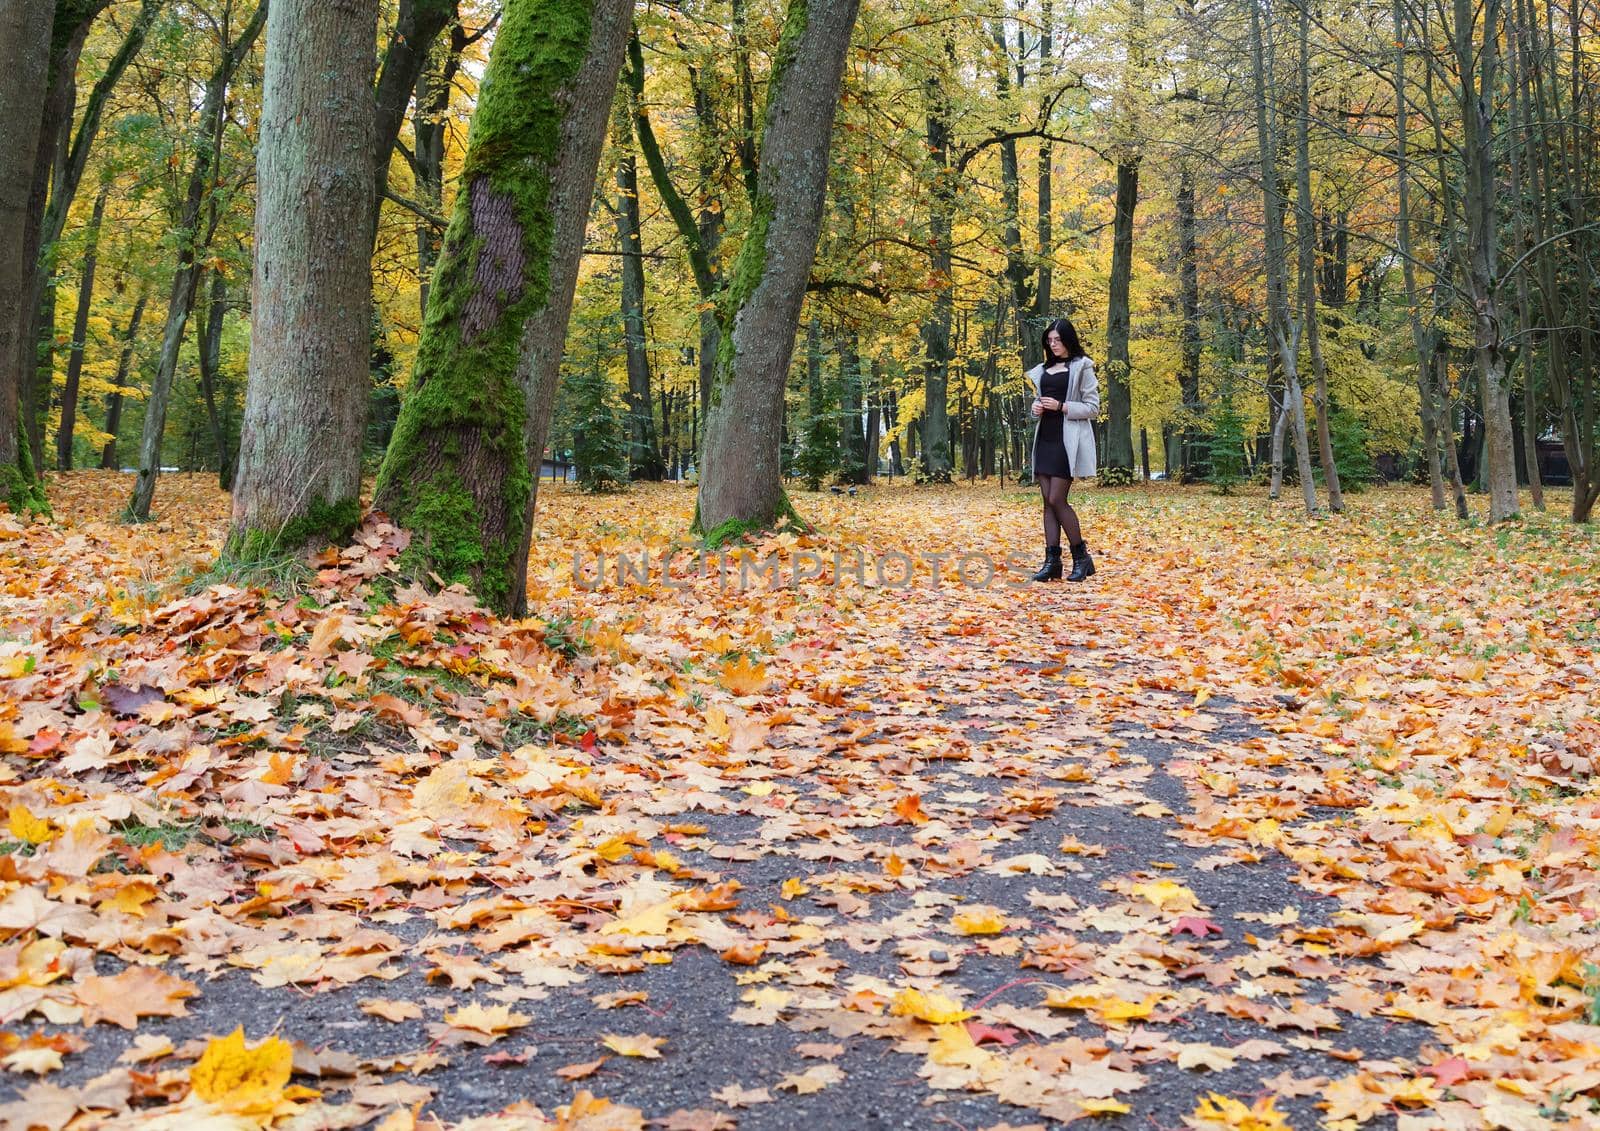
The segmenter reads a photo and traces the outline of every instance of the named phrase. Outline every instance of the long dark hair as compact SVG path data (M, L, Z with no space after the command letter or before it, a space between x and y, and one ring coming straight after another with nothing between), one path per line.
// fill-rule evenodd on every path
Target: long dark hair
M1070 362L1085 355L1075 328L1068 318L1058 318L1046 325L1042 333L1041 344L1045 367L1058 362L1048 343L1049 334L1053 331L1058 333L1067 354L1066 361Z

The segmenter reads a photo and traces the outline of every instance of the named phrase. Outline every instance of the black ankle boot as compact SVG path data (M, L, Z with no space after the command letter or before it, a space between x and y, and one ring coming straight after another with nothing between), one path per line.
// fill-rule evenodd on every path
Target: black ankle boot
M1063 570L1061 549L1059 545L1046 547L1046 556L1044 564L1032 577L1032 581L1041 582L1061 579Z
M1072 568L1066 580L1073 582L1083 581L1095 573L1095 567L1084 542L1071 546Z

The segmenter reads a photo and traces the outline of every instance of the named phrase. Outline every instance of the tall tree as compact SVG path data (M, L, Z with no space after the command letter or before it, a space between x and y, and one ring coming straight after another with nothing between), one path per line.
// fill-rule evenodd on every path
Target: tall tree
M1318 313L1316 230L1311 194L1311 164L1309 134L1311 112L1309 91L1311 66L1309 42L1310 14L1308 0L1298 0L1298 32L1296 142L1296 221L1298 255L1299 299L1302 323L1313 370L1320 461L1330 510L1342 513L1344 507L1331 433L1331 410L1326 365L1322 350Z
M611 102L584 94L615 89L631 22L631 0L508 0L493 47L470 130L457 196L433 285L414 369L379 477L375 505L414 532L408 561L451 582L467 582L488 607L518 615L526 609L526 572L540 463L546 439L579 259Z
M167 410L183 339L196 294L200 269L198 253L207 236L202 231L202 210L219 155L226 118L226 93L234 75L251 50L267 19L267 2L262 2L236 37L221 44L221 57L205 85L185 194L177 221L177 262L170 289L160 354L146 405L135 487L124 517L137 523L148 520L161 465L161 451Z
M1127 68L1118 97L1116 135L1113 153L1115 164L1115 190L1105 358L1106 403L1105 448L1102 463L1108 468L1133 470L1130 334L1131 330L1130 295L1135 218L1143 153L1139 141L1136 83L1145 64L1147 32L1143 0L1131 0L1127 24Z
M61 417L56 439L57 468L64 471L72 468L75 422L98 260L100 235L111 184L107 179L97 196L86 234L86 244L80 279L78 302L61 405Z
M956 172L952 167L950 86L955 62L954 42L947 34L940 63L924 80L927 150L931 171L928 249L933 293L930 312L922 324L924 405L922 432L920 478L932 482L950 482L953 469L948 411L948 393L954 301L953 250ZM1011 184L1015 189L1015 168L1013 160Z
M645 282L637 167L633 149L632 119L626 97L618 100L613 139L618 152L616 178L618 197L615 211L621 266L621 310L628 384L628 457L633 479L660 480L664 474L655 425L651 385L650 361L646 343Z
M1266 90L1267 67L1261 8L1268 0L1245 0L1249 8L1251 62L1256 108L1256 127L1259 173L1263 196L1265 266L1266 270L1269 337L1285 379L1286 390L1282 412L1292 428L1299 476L1308 514L1317 513L1318 505L1310 458L1303 394L1298 374L1299 325L1291 315L1287 293L1287 252L1284 228L1284 199L1277 162L1278 136Z
M24 436L20 412L23 383L30 380L34 364L33 343L21 314L28 304L31 259L18 252L25 247L37 152L43 120L41 108L45 89L54 4L47 0L0 0L0 151L7 155L0 163L0 248L8 249L0 255L0 497L15 513L43 509L48 506L35 478L33 459Z
M111 391L108 395L104 430L109 436L101 455L100 469L111 470L118 468L117 446L123 400L122 390L126 387L136 347L138 333L149 299L149 286L141 285L122 338L123 342Z
M267 27L256 218L249 374L227 554L251 561L316 540L343 540L359 521L361 448L370 355L370 227L376 194L369 171L374 129L370 106L378 0L274 0Z
M57 3L50 64L51 74L34 188L37 223L31 227L24 251L33 267L29 303L20 313L28 340L36 345L36 361L25 390L27 428L36 460L42 449L44 414L54 367L57 249L111 96L131 62L137 57L165 0L141 0L140 9L84 103L74 131L74 113L77 96L76 67L93 22L108 6L108 0L61 0Z
M719 308L722 333L706 426L694 527L714 541L744 526L770 524L782 515L795 515L782 487L780 447L785 385L820 228L829 165L828 154L845 60L860 0L791 0L770 76L752 216Z
M201 315L198 357L201 389L205 404L206 416L218 457L219 486L225 491L233 490L236 455L231 451L228 433L218 404L219 396L222 334L227 306L227 277L219 268L212 271L211 289Z
M400 0L398 13L377 77L374 93L375 115L370 138L370 158L373 164L374 190L379 203L370 211L371 240L376 241L378 213L388 190L391 160L397 145L407 110L424 74L432 45L442 32L456 20L458 0Z

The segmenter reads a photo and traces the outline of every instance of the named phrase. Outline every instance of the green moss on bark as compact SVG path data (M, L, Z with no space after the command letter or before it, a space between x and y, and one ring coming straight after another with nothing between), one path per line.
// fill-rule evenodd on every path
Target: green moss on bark
M360 523L361 511L359 500L347 499L331 504L319 499L312 502L306 513L277 529L257 528L232 532L221 556L226 560L246 566L270 561L314 544L324 545L344 543Z
M564 111L558 95L579 71L590 47L590 5L579 0L548 0L507 5L472 121L459 191L431 290L414 372L379 477L376 504L415 536L402 563L417 573L434 572L447 582L465 582L487 604L504 612L520 587L511 573L519 559L533 484L525 442L526 402L516 376L524 325L548 300L553 217L549 197Z
M807 533L814 531L815 527L800 516L785 490L780 495L779 502L771 514L750 520L730 518L708 532L704 531L698 498L691 526L691 532L701 536L704 544L710 548L716 548L737 540L748 534L758 534L776 528L782 519L787 519L792 529L798 532Z
M19 419L16 431L17 463L0 465L0 501L4 501L13 513L21 516L50 515L51 509L42 484L33 465L28 439Z

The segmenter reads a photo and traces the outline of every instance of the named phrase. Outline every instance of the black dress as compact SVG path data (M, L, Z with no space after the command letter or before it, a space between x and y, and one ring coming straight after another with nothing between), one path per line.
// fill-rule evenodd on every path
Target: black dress
M1064 444L1063 431L1064 414L1061 410L1052 411L1046 410L1038 419L1038 429L1035 441L1033 470L1035 476L1050 476L1071 477L1072 473ZM1059 372L1044 371L1040 380L1040 395L1065 403L1069 384L1069 370L1064 368Z

